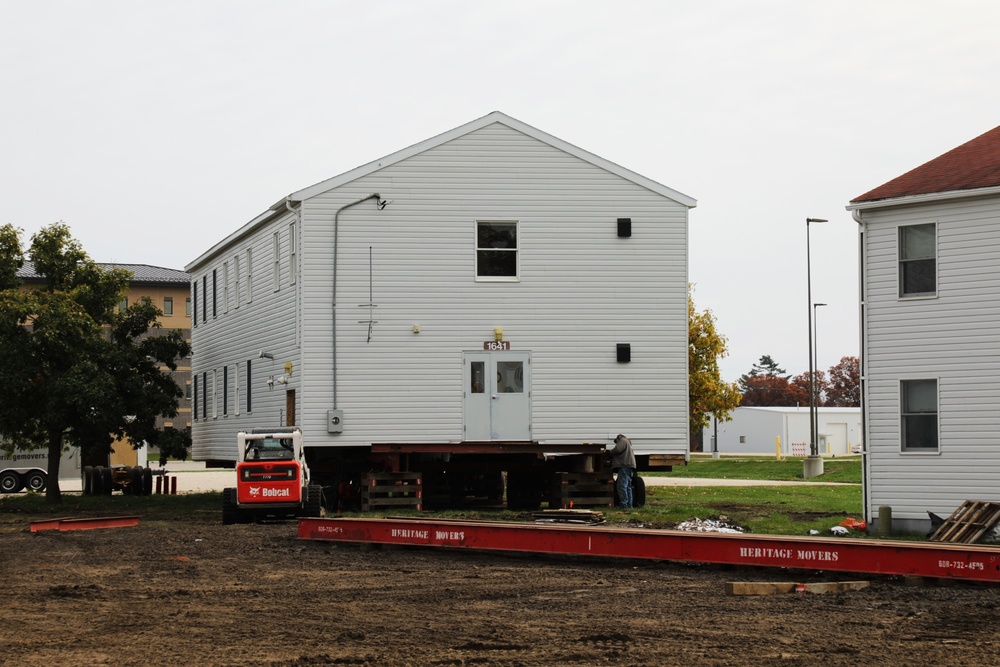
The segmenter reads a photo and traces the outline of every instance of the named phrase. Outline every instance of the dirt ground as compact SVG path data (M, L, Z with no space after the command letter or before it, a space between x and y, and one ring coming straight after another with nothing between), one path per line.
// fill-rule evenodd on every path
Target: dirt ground
M810 572L727 568L669 563L554 558L402 549L377 549L295 539L296 522L222 526L218 516L191 517L187 522L144 521L135 527L69 532L28 532L29 517L0 513L0 609L0 665L452 665L819 665L988 665L1000 661L1000 587L962 584L917 587L902 579ZM732 596L725 592L726 581L828 581L871 580L870 589L845 593Z

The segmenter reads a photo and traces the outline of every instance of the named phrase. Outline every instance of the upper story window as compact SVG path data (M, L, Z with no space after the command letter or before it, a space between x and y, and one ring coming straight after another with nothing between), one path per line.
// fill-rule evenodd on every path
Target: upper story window
M192 301L191 297L187 297L185 303L185 315L191 318L192 314Z
M173 316L173 297L164 297L163 304L163 312L165 316Z
M476 278L483 280L517 280L519 264L518 251L518 221L476 221Z
M938 396L936 379L922 379L918 380L901 380L900 385L901 451L937 452L939 448L938 427Z
M192 315L193 321L193 326L198 326L198 312L197 308L198 294L198 282L196 278L192 283L193 303L193 310L191 309L192 301L191 299L188 300L189 310L189 315Z
M127 297L123 297L119 303L118 307L119 311L123 311L127 309L128 305L128 297L126 296Z
M899 293L900 297L915 296L930 296L936 294L936 225L932 223L918 225L900 226L898 244L899 268Z

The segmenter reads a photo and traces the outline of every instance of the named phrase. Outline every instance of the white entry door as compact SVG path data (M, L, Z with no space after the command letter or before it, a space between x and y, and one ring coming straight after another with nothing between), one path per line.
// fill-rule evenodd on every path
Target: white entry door
M501 440L526 441L531 439L530 420L530 352L497 351L464 352L463 374L465 403L464 412L465 441L484 441Z

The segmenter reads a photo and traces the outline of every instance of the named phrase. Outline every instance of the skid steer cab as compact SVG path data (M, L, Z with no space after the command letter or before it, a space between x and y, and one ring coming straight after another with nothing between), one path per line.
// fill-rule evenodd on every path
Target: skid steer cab
M303 452L301 431L296 428L278 428L274 429L255 429L249 432L242 431L237 434L239 458L236 467L236 487L223 489L223 524L248 523L268 516L281 517L317 517L321 516L322 487L310 484L310 476Z

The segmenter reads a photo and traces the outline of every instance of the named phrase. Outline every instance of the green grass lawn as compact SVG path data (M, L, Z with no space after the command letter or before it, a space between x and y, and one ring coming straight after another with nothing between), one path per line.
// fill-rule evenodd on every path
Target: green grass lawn
M861 475L861 457L849 456L824 459L824 475L812 481L845 483L837 486L760 486L742 487L720 486L647 486L647 506L627 513L615 508L601 508L610 523L643 523L655 526L675 524L693 517L704 518L722 515L758 534L807 535L811 529L825 534L847 517L862 518ZM83 516L140 515L144 521L203 521L213 523L221 521L221 493L202 493L173 496L86 496L66 494L61 505L48 505L39 494L16 494L0 501L0 515L49 516ZM689 465L675 467L672 473L653 473L673 477L791 481L802 480L802 459L794 458L777 461L773 457L751 456L728 456L716 459L703 455L694 455ZM455 510L423 515L440 517L491 520L525 520L524 514L495 510Z
M641 473L644 475L660 475L672 477L790 481L803 481L803 459L788 457L777 461L774 456L725 456L715 460L709 455L693 455L687 466L674 466L671 473ZM824 459L824 475L807 481L861 484L861 456L845 456Z

